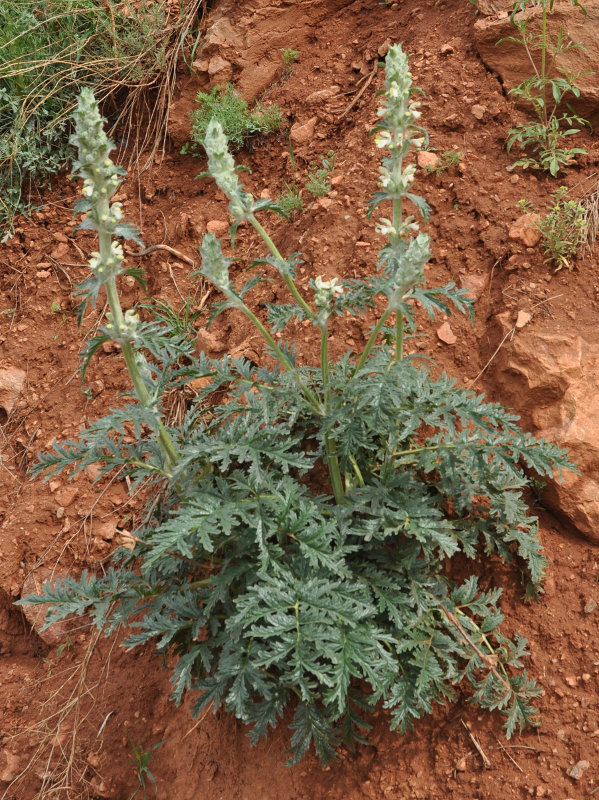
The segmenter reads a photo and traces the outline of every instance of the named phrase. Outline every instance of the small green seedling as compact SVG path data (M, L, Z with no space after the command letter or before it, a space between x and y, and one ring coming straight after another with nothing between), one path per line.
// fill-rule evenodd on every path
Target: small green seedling
M66 322L66 314L63 310L61 305L58 301L54 300L51 304L51 314L61 314L61 325Z
M456 167L464 156L464 153L456 150L446 150L440 155L436 166L426 166L425 169L428 172L433 172L437 175L440 175L447 170L451 168Z
M203 154L203 146L200 150L210 120L214 119L220 123L229 141L234 149L239 149L251 138L258 135L266 135L280 130L283 123L283 116L278 106L274 105L265 108L258 104L253 110L249 109L247 103L236 91L230 82L224 88L214 87L210 93L199 92L196 99L200 106L192 115L191 143L186 144L182 149L182 153L199 151Z
M306 190L310 192L313 196L319 198L328 194L331 190L331 185L329 181L329 175L334 169L336 159L336 155L333 151L329 151L326 157L321 158L322 167L318 169L316 164L311 164L311 170L308 174L308 179L306 185Z
M298 59L301 53L301 51L293 49L282 49L281 51L283 55L283 72L282 76L285 81L291 76L293 70L293 66Z
M277 199L277 204L288 218L302 211L303 203L300 189L296 181L295 158L293 148L290 142L289 152L289 156L292 172L292 183L284 182L284 189Z
M152 755L164 742L159 742L153 745L147 752L140 743L136 743L131 737L127 726L126 730L128 740L134 756L130 759L136 766L139 785L133 794L128 799L131 800L137 796L140 791L143 791L143 799L147 800L148 797L146 785L146 781L151 781L154 785L156 795L157 793L157 785L156 780L148 767L149 761Z

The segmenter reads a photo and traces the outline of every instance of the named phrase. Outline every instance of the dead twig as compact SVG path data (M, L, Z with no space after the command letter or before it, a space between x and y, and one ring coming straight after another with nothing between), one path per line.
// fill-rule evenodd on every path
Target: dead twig
M378 68L378 63L375 63L374 67L363 86L343 112L339 115L338 119L341 120L348 114L357 103L368 87L374 78L377 72Z
M462 724L466 730L477 751L481 757L484 767L487 769L491 768L491 762L490 760L483 750L479 742L469 729L465 722L461 720Z
M511 755L496 735L494 735L501 749L512 762L518 769L522 774L524 771L518 763Z
M171 247L164 244L155 244L139 252L135 252L128 249L124 252L133 257L139 258L149 254L157 250L165 251L191 266L193 268L195 268L195 264L194 260Z

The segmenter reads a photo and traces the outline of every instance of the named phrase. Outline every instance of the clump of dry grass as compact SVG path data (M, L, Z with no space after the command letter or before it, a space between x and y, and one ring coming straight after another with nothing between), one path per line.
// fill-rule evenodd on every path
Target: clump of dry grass
M76 104L76 96L83 86L91 86L112 126L111 136L117 135L121 148L127 148L130 166L144 154L146 167L164 145L178 62L183 57L189 64L199 40L199 28L209 0L151 3L132 0L0 0L0 225L10 223L15 213L31 205L35 187L57 172L68 160L69 119Z

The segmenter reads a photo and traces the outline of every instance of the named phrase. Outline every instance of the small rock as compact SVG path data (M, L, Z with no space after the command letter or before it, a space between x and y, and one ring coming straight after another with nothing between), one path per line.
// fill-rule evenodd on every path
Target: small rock
M0 370L0 408L4 410L8 416L11 413L23 388L26 378L26 372L17 368L7 368Z
M465 772L467 769L467 757L465 756L462 758L457 762L455 767L456 771L461 772Z
M117 532L117 526L116 521L107 521L93 526L93 534L97 537L105 541L112 541Z
M578 680L576 676L565 676L565 681L568 686L572 688L576 687L578 683Z
M103 780L97 775L91 778L90 781L94 794L98 797L103 798L110 798L112 795L112 793L107 786Z
M539 797L543 797L547 796L548 791L548 787L547 787L543 785L537 785L535 792L536 796Z
M445 322L438 328L436 332L439 339L443 342L449 345L453 345L457 341L457 337L453 332L450 326L449 322Z
M488 278L486 275L472 274L467 274L460 276L460 284L461 288L466 289L472 300L477 301L482 295L488 284Z
M379 57L383 58L387 55L389 48L390 44L389 41L385 41L384 43L379 46L377 52L379 56Z
M575 780L579 780L582 776L585 771L589 768L590 764L587 760L580 760L574 765L568 774L572 778Z
M427 170L431 171L437 168L439 161L439 157L434 153L429 151L421 150L417 152L417 162L418 166Z
M56 499L60 506L66 508L72 504L76 497L78 493L77 487L73 486L67 486L62 489L56 492Z
M476 104L471 107L471 112L474 116L474 117L480 121L484 119L485 115L487 112L487 107L477 104Z
M521 309L518 313L517 318L515 323L515 327L519 329L523 328L525 325L529 323L532 318L532 314Z
M104 391L105 386L102 380L98 379L90 383L90 389L94 398Z
M333 85L327 88L318 90L310 94L306 99L306 104L320 104L337 96L341 92L339 85Z
M299 145L306 144L312 140L314 136L317 117L313 117L304 123L295 123L291 128L290 133L290 137L293 142Z
M50 276L50 272L49 270L41 269L43 270L38 270L36 273L36 277L41 279L45 279L49 277Z
M0 752L0 782L5 783L11 783L18 775L21 770L19 760L19 756L6 749L2 749Z
M211 220L207 223L206 228L207 232L215 235L224 233L229 227L227 222L223 220Z
M197 336L198 347L203 351L206 351L217 354L224 352L227 348L227 343L208 330L199 330Z
M584 613L589 614L593 613L597 607L597 603L596 601L591 599L586 604L584 608Z
M333 200L330 198L326 197L322 197L317 200L317 204L325 210L328 210L333 204Z
M447 129L455 131L459 129L463 126L463 122L461 118L455 113L449 115L445 118L444 125Z
M538 228L537 224L540 218L538 214L525 214L516 220L508 231L509 238L515 240L519 240L527 247L533 247L537 245L541 237L541 233Z
M442 45L440 49L440 51L441 55L449 55L454 53L455 52L454 47L447 43L443 45Z
M120 347L117 342L111 341L107 341L102 344L102 349L104 353L109 354L117 353L120 351Z
M54 232L53 235L54 240L60 243L68 243L69 240L65 234L61 232Z
M218 55L215 55L210 59L207 71L211 78L218 76L218 79L226 81L232 77L233 71L233 67L230 62Z

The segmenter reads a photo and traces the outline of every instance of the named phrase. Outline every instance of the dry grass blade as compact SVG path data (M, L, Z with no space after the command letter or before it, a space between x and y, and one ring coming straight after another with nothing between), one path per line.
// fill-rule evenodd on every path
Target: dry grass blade
M93 775L82 751L82 727L89 717L106 682L112 653L117 641L114 637L107 657L104 661L97 680L93 683L89 682L90 663L102 635L102 631L94 631L88 641L81 661L65 671L66 679L47 697L42 706L42 712L48 710L41 720L19 731L11 737L17 740L22 736L37 739L37 745L27 764L5 790L0 800L23 796L18 793L33 772L41 781L41 785L31 800L49 800L54 797L63 800L87 800L98 795L91 781ZM59 706L54 710L49 710L55 705Z
M106 115L112 120L111 136L119 135L121 150L127 150L128 166L136 164L144 153L145 160L141 170L151 165L157 153L166 143L169 114L179 60L195 50L199 36L199 27L208 6L208 0L184 0L180 3L150 4L135 4L130 0L118 3L113 0L81 0L64 11L56 0L47 0L41 10L34 0L16 0L14 12L32 15L37 21L14 36L8 30L4 40L0 36L0 82L17 104L12 128L2 128L4 144L0 158L0 168L9 175L17 173L22 181L20 160L22 134L31 128L44 138L52 131L59 131L75 107L77 94L83 86L91 86ZM52 134L66 143L66 133ZM3 200L7 217L11 211ZM125 160L121 151L118 159Z
M597 183L592 191L583 197L580 202L585 209L585 228L586 234L583 249L583 254L585 257L591 255L593 251L599 229L599 183Z

